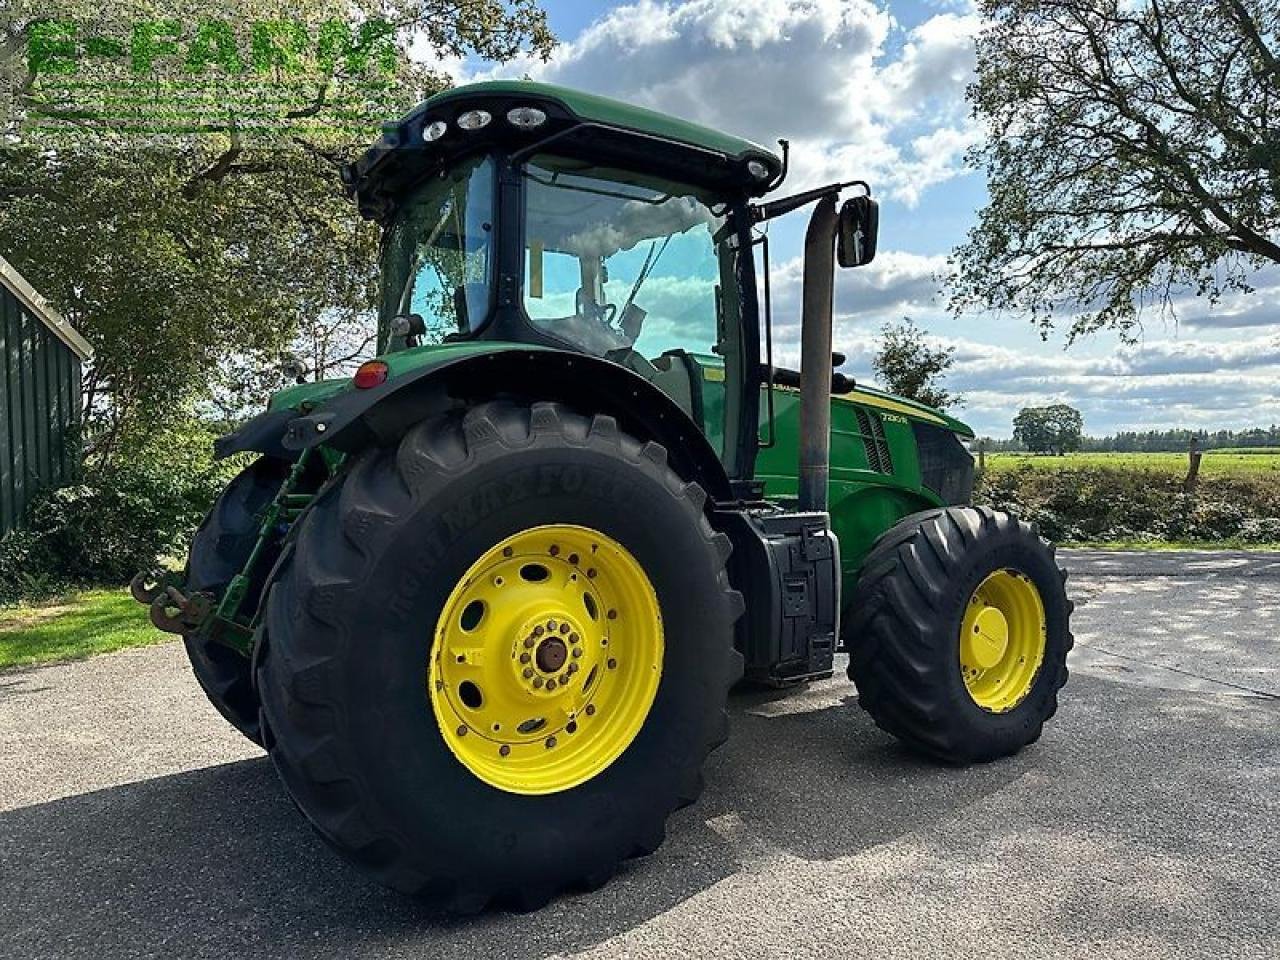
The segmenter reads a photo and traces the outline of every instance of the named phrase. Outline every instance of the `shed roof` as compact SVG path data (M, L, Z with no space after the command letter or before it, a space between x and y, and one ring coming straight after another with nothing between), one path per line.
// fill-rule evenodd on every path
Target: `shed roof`
M0 256L0 284L8 290L59 339L83 361L90 359L93 353L92 347L80 334L76 332L68 321L50 305L8 261Z

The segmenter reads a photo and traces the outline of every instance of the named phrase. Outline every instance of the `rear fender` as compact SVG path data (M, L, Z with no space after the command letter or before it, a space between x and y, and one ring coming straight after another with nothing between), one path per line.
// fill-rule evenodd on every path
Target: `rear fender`
M548 349L511 349L451 358L397 375L375 388L343 392L300 416L297 411L271 411L245 425L233 438L249 432L257 444L276 443L292 455L320 444L349 454L372 445L389 446L424 417L462 404L473 405L496 397L560 402L584 412L614 416L622 430L642 440L653 440L666 447L672 467L682 478L698 482L714 500L731 497L730 481L714 449L693 420L662 391L641 376L616 363L580 354ZM281 421L276 413L289 414ZM241 440L235 447L246 449Z

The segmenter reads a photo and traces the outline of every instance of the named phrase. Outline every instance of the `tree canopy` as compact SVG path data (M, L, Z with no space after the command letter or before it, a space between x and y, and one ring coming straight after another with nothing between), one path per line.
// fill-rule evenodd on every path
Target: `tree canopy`
M475 55L500 61L523 51L546 55L553 41L533 0L471 0L463 4L433 0L315 0L285 7L270 0L168 0L145 9L184 38L168 58L157 58L156 79L190 78L190 58L210 22L236 25L235 43L197 73L214 85L234 79L225 115L194 129L155 135L130 134L108 105L67 112L66 92L45 83L29 63L31 32L53 18L84 27L77 32L79 80L94 80L119 67L85 51L90 43L133 43L138 5L119 0L91 4L84 0L18 0L0 23L0 67L7 66L15 96L7 126L0 126L0 250L83 332L97 352L84 382L90 451L106 458L130 430L152 431L203 406L207 413L242 414L284 382L276 366L282 351L299 352L316 376L337 370L373 343L372 307L376 301L377 229L359 219L338 178L338 168L379 135L379 125L449 83L445 75L409 57ZM251 23L280 23L286 17L309 34L311 63L285 84L278 66L232 78L232 55L248 59L261 51ZM371 17L385 19L393 31L385 40L384 83L364 88L352 71L355 57L324 57L318 39L336 23L357 46Z
M1185 292L1216 298L1227 290L1248 290L1250 274L1265 264L1280 262L1280 150L1274 118L1280 106L1280 6L1270 0L980 0L986 26L978 40L977 79L968 92L974 115L987 134L970 159L986 170L989 200L966 241L952 256L952 305L957 311L976 307L1027 313L1045 334L1061 321L1071 338L1106 327L1132 338L1147 315L1174 317L1174 298Z
M1062 454L1080 449L1083 425L1083 420L1079 411L1065 404L1055 404L1043 407L1022 408L1013 420L1013 437L1032 452Z
M884 386L893 393L941 409L962 404L962 398L944 388L939 382L954 362L954 347L932 346L925 335L910 318L904 318L901 322L885 324L882 328L879 348L872 360L872 365Z

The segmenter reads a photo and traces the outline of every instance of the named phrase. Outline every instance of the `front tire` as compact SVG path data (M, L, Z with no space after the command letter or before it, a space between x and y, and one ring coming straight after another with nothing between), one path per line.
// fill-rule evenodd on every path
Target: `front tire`
M291 796L330 846L391 888L438 899L457 912L474 912L494 900L521 909L535 908L566 887L594 888L607 880L622 859L657 849L668 814L698 797L704 756L726 738L726 691L742 672L731 629L743 606L724 573L729 541L711 530L703 511L704 493L668 468L664 448L623 435L610 417L586 418L553 404L491 403L421 423L393 449L367 451L316 501L283 559L267 600L257 677L268 750ZM575 774L537 768L537 753L552 758L589 732L585 707L575 728L550 711L524 740L511 740L508 721L547 692L504 685L461 691L487 667L507 667L514 684L532 667L565 670L562 649L543 664L531 625L569 618L591 643L592 613L577 596L572 606L530 621L499 588L520 574L521 550L541 549L544 559L521 587L536 605L548 576L560 584L575 570L588 577L592 543L603 552L620 548L642 569L631 610L644 609L643 580L651 584L661 619L660 680L623 750L581 755ZM523 764L523 773L505 779L499 757ZM619 713L634 712L641 697L618 698ZM472 638L441 650L453 631ZM500 701L507 713L488 712L489 699Z
M950 507L908 516L884 534L868 555L854 592L845 638L850 654L848 674L858 688L859 702L879 726L916 750L952 765L988 761L1011 754L1038 739L1044 725L1057 711L1057 694L1067 680L1066 656L1073 643L1068 623L1072 607L1064 589L1066 573L1057 566L1053 549L1029 524L988 508Z

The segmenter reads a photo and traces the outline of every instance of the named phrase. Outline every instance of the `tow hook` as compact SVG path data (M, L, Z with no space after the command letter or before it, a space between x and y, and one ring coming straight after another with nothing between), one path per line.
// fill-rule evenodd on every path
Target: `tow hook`
M177 586L169 585L154 598L149 609L150 619L154 626L163 631L178 634L183 634L198 630L210 617L213 607L213 600L208 594L200 593L185 594Z
M183 634L195 631L208 619L212 611L213 600L209 595L202 593L186 593L183 575L175 571L156 570L141 572L134 577L130 584L130 593L138 602L148 606L150 619L154 626L163 631L178 634Z
M147 571L141 571L132 578L129 589L132 597L139 603L149 606L168 586L181 584L183 578L176 572L160 568Z

